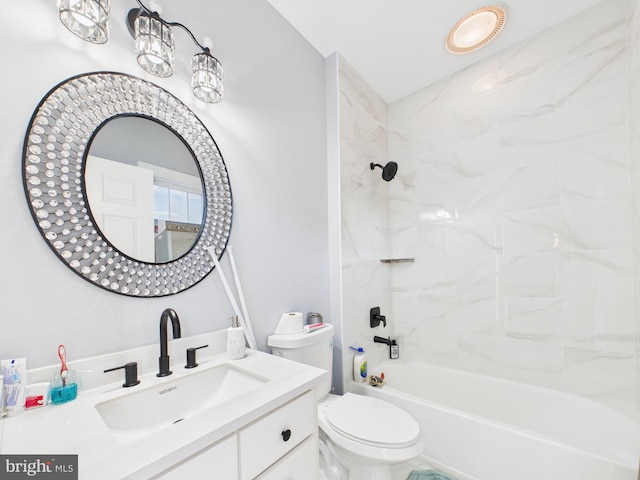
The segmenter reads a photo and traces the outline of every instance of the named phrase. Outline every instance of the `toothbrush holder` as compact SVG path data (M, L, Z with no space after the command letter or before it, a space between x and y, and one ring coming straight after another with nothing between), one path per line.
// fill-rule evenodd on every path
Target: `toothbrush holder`
M68 370L65 383L59 374L55 375L51 383L51 389L50 396L52 404L63 404L73 400L77 397L79 384L81 384L81 377L73 370Z

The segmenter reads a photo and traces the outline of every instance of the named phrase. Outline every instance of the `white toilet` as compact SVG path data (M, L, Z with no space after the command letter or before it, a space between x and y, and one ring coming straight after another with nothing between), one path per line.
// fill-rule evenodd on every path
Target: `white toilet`
M371 397L347 393L343 396L331 395L331 376L318 387L318 416L321 464L328 480L392 480L390 465L407 461L422 453L419 424L408 414L390 403ZM313 332L268 336L268 342L273 354L332 372L334 327L328 324Z

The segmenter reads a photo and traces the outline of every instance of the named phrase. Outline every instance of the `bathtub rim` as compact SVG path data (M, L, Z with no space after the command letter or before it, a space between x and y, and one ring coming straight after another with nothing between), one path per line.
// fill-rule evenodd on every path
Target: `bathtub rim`
M454 414L469 420L493 427L497 427L546 442L560 448L567 449L624 467L637 469L640 456L640 444L634 453L632 446L623 454L615 454L615 452L593 451L579 445L573 445L569 442L545 432L536 431L496 419L465 411L412 393L406 392L391 385L386 384L380 387L374 387L366 383L361 383L351 380L346 390L357 393L373 392L378 388L387 395L430 407L449 414ZM498 383L504 386L515 383L520 388L533 392L544 392L565 397L589 406L594 406L629 422L640 437L640 425L634 419L607 405L585 397L571 393L487 375L438 365L404 361L390 360L380 364L370 370L371 374L379 375L384 370L386 365L391 365L395 367L406 365L435 370L441 373L451 373L473 377L477 380L485 380ZM633 461L628 457L637 457Z

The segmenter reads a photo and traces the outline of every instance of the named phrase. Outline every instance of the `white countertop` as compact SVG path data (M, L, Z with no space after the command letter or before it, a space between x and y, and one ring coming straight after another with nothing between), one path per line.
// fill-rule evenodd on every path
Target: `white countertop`
M18 416L4 419L1 423L0 454L78 454L79 478L92 480L137 479L147 479L223 438L283 403L318 385L327 373L322 370L257 351L248 349L246 358L238 360L228 360L226 353L199 357L197 369L185 370L182 364L172 366L173 376L157 378L154 371L140 375L141 383L136 387L122 388L123 370L118 382L81 391L76 400L64 404L29 410ZM228 363L268 379L266 383L204 411L192 415L179 422L138 438L124 438L116 435L108 428L95 408L96 404L126 394L223 364Z

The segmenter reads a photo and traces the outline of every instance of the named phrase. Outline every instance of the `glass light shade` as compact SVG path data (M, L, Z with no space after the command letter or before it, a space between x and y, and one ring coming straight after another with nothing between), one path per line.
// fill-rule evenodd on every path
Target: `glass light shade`
M173 74L175 62L175 44L173 34L171 28L167 25L156 15L150 16L143 13L134 21L134 37L138 63L147 72L160 77L168 77Z
M87 41L98 44L102 44L108 41L109 35L109 22L110 0L58 0L59 17L64 26L75 35Z
M491 41L502 29L506 21L506 14L505 10L497 6L483 7L470 13L461 19L451 30L448 35L446 42L446 46L449 52L457 54L469 53L482 47Z
M194 95L200 100L209 103L217 103L221 101L223 94L223 70L222 66L218 60L205 51L194 55L192 58L192 86Z

